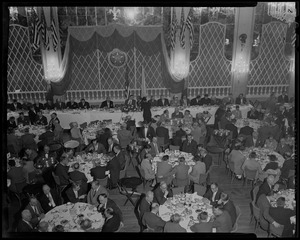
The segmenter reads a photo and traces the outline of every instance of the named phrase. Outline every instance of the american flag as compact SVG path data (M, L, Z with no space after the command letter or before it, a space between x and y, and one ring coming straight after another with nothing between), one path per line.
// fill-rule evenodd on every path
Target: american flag
M171 28L171 45L172 49L175 49L176 38L177 24L176 13L173 7L172 21Z
M37 50L40 46L40 40L39 33L41 29L42 25L39 19L37 14L36 14L34 10L33 13L32 17L34 18L32 23L33 31L33 43L32 45L34 52L37 51Z
M53 43L53 48L55 52L57 50L58 42L58 35L56 27L54 18L52 16L51 27L51 31Z
M185 25L186 27L184 19L184 12L182 7L181 18L181 24L180 39L180 43L182 48L184 49L185 47Z
M42 28L41 26L42 37L45 49L48 51L50 50L49 37L50 37L47 29L47 25L46 24L43 10L42 10L41 14Z
M194 37L194 30L192 22L192 8L191 8L188 16L186 22L186 24L190 32L190 47L192 50L194 39L193 39Z

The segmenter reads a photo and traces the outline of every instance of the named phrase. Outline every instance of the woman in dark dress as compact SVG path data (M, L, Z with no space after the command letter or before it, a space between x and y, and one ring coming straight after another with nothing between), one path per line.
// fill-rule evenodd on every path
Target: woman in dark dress
M145 97L143 97L141 103L141 110L143 111L143 115L144 121L151 122L152 120L151 109L150 111L151 107L151 103L147 101L147 98Z

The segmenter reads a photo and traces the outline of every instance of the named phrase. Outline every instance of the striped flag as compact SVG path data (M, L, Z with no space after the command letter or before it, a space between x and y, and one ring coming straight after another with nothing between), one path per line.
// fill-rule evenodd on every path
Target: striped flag
M186 24L185 26L184 15L184 11L182 7L181 16L181 24L180 39L180 43L182 48L184 49L185 47L185 28Z
M130 93L129 86L129 69L127 64L126 63L125 77L125 81L124 94L126 99L128 98Z
M188 16L186 22L186 24L190 32L190 47L192 50L194 39L193 39L194 37L194 30L192 22L192 8L191 8Z
M37 51L37 50L40 46L40 39L39 34L41 27L41 23L39 19L37 14L36 14L34 10L33 12L33 16L32 17L34 18L32 23L33 31L33 43L32 45L34 52Z
M55 52L57 50L58 42L58 34L57 29L55 24L55 20L54 19L52 15L51 28L51 32L53 43L53 48Z
M177 23L176 13L173 7L172 21L171 26L171 45L172 49L175 49L176 39Z
M294 30L291 38L291 43L293 48L295 48L296 36L295 28Z
M47 29L47 25L45 19L44 13L42 9L41 16L42 25L41 29L42 37L45 49L48 51L50 50L50 42L49 37L50 39L49 33Z

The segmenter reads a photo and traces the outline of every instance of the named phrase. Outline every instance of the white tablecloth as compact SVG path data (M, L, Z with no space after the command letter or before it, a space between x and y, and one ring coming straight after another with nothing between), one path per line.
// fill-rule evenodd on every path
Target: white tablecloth
M85 232L79 225L80 219L78 215L83 213L83 219L88 219L92 221L92 229L98 230L100 232L104 223L104 219L101 213L98 212L96 208L92 205L85 203L79 203L73 204L70 203L58 206L46 213L45 216L41 221L46 222L49 224L48 232L52 232L52 228L57 225L63 225L65 232Z
M15 135L18 137L20 137L25 134L24 131L25 128L29 128L29 133L33 134L34 136L35 134L35 138L34 139L37 144L40 141L39 138L40 135L46 132L45 127L43 126L36 126L30 125L32 126L25 126L21 128L17 128L15 131Z
M294 209L293 205L293 201L295 205L296 204L295 197L295 190L293 189L288 189L280 191L279 192L274 194L275 200L274 202L271 202L271 205L274 207L276 207L276 200L280 197L284 197L285 199L285 208Z
M203 201L204 198L202 196L198 196L197 193L191 194L184 194L174 195L173 198L169 198L164 204L159 206L159 216L165 221L169 221L171 216L177 212L181 216L181 220L179 224L189 232L191 232L190 228L194 223L198 223L197 216L202 211L207 211L209 220L213 216L212 207L209 200ZM183 204L186 203L186 205Z

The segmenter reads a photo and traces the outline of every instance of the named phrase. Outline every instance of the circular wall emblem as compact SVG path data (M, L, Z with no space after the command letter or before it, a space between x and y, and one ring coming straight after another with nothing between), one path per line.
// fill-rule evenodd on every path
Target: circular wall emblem
M108 60L109 64L115 67L119 68L124 66L127 62L127 54L124 52L116 48L109 52L108 55Z

